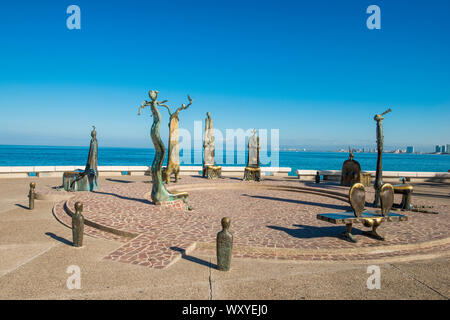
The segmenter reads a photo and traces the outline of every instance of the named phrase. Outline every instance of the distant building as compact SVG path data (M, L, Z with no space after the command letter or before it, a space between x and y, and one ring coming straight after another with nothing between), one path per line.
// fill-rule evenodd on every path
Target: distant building
M435 148L435 153L440 153L441 151L441 147L438 145L436 145Z
M447 144L446 147L446 153L448 153L449 155L450 151L450 144Z
M441 147L441 153L447 153L448 151L447 152L446 147L447 146L443 145Z
M406 153L414 153L414 146L407 146L406 151Z

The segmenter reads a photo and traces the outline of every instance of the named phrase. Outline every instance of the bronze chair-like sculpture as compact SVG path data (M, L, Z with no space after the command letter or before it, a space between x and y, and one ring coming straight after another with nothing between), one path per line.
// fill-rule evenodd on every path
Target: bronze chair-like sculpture
M163 171L163 175L164 181L168 184L170 181L171 174L175 174L175 181L177 183L180 169L179 146L178 130L179 126L179 119L178 115L182 110L186 110L193 102L189 95L187 95L189 102L187 105L183 104L173 113L171 113L170 108L167 106L170 118L169 125L169 133L168 156L168 160L167 167Z
M259 153L260 147L256 129L253 129L253 135L249 138L248 145L248 156L247 165L244 172L244 176L243 181L247 181L251 180L260 182L261 178L261 173Z
M157 101L158 91L154 90L150 90L149 93L150 101L144 101L141 105L138 111L138 115L140 115L143 108L150 106L151 108L153 119L153 123L151 129L151 137L155 150L155 156L152 165L152 187L151 198L154 204L158 205L177 200L183 200L188 210L192 209L188 203L188 193L186 192L177 193L173 194L168 191L165 186L162 179L162 166L166 151L165 147L160 136L161 114L157 107L162 106L168 108L165 104L167 100L161 102Z
M97 167L98 157L98 143L96 137L96 133L95 126L93 126L93 130L91 132L91 137L90 146L87 163L84 171L76 171L64 172L63 177L63 186L66 191L93 191L98 190L98 171Z
M205 130L203 148L204 148L203 163L203 171L202 176L205 177L205 175L208 179L221 178L221 166L215 166L215 140L214 135L213 122L209 112L207 112L207 117L205 121Z
M413 186L405 182L405 178L403 178L403 183L398 185L393 186L394 190L394 194L402 194L402 200L399 206L401 209L406 210L410 210L414 208L415 207L411 204L411 200L413 191Z
M351 147L349 147L349 157L350 158L345 161L344 161L341 172L341 185L344 186L351 186L356 183L360 183L361 181L361 169L360 164L356 161L354 159L354 155L352 151Z
M365 205L365 192L364 185L360 183L356 183L350 188L349 197L349 201L353 211L352 213L348 212L342 213L325 213L317 215L317 219L329 222L335 224L345 224L346 228L345 232L340 236L344 239L351 242L357 242L357 239L351 233L353 223L361 223L366 227L370 227L373 229L369 231L363 231L363 234L373 238L382 241L386 239L377 232L377 228L385 221L392 222L397 221L407 221L407 216L401 214L390 212L393 203L394 193L392 185L388 184L384 184L380 189L380 198L381 208L378 212L364 211Z

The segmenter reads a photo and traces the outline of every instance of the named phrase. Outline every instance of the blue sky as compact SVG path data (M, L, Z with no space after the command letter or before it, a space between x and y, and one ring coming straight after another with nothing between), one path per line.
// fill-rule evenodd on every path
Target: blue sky
M219 1L40 1L5 2L0 3L0 144L67 145L88 145L91 124L96 124L100 145L107 146L152 147L149 134L152 119L148 111L138 118L136 109L147 96L148 89L157 89L174 109L185 101L188 92L194 100L192 106L181 114L181 126L192 131L195 120L204 120L206 111L210 112L218 129L251 128L280 129L280 144L330 149L345 145L366 146L375 145L375 123L372 116L390 107L393 111L384 120L386 146L412 145L430 151L433 145L450 143L450 27L448 23L450 1L365 0L329 1ZM76 3L81 9L81 30L68 30L66 26L66 7ZM366 26L366 8L373 3L381 7L381 30L369 30ZM162 125L162 136L167 139L167 126ZM168 113L162 110L166 122Z

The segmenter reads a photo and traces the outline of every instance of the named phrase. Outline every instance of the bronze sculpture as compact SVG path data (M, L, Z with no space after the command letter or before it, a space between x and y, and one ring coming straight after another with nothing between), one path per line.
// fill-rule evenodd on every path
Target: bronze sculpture
M35 182L31 182L30 185L29 196L28 194L29 202L29 210L33 210L34 209L35 191L35 186L36 186Z
M321 179L320 174L319 170L318 172L317 170L315 177L315 183L318 184L319 184Z
M392 111L390 108L381 114L376 114L373 119L377 122L377 163L375 183L374 186L375 190L375 194L374 207L380 207L381 203L380 202L380 189L383 183L382 180L382 164L383 142L384 139L383 134L383 115L384 115Z
M173 194L168 191L165 186L162 179L162 166L166 151L165 147L160 136L161 114L157 107L160 106L170 108L164 104L168 101L166 100L159 102L157 101L158 91L154 90L150 90L149 93L150 101L144 101L139 108L138 115L141 115L141 110L148 106L151 108L153 119L153 123L151 129L151 137L155 150L155 156L152 165L152 187L151 198L154 204L161 204L165 202L174 201L180 199L184 201L187 209L191 209L188 203L188 194L185 192Z
M377 228L385 221L392 222L396 221L399 222L408 220L408 217L401 214L390 212L393 202L394 193L393 188L390 184L385 184L380 187L380 196L381 210L377 210L376 212L368 211L364 211L365 205L365 192L364 185L360 183L356 183L350 188L349 197L349 201L353 211L353 213L348 212L342 213L323 213L317 215L317 219L336 224L345 224L346 228L345 232L341 234L341 237L346 240L355 243L358 241L351 233L352 227L354 223L361 223L366 227L373 228L369 231L363 231L364 236L365 235L381 241L385 240L385 238L377 232Z
M207 117L205 121L205 130L203 148L204 148L203 161L203 171L202 176L210 179L215 178L221 178L221 166L215 166L215 140L214 135L213 122L209 112L207 112Z
M260 163L259 152L260 148L259 139L256 129L253 129L253 135L249 138L248 145L248 156L247 165L244 172L244 176L243 180L248 180L261 181L261 174Z
M85 170L81 172L77 171L68 172L64 172L63 177L63 186L66 191L93 191L98 190L98 171L97 167L98 157L98 143L96 137L96 129L94 125L91 134L91 138L89 151L87 163L85 167Z
M75 212L72 216L72 228L73 242L73 246L78 247L82 247L83 243L84 223L84 218L82 214L83 206L84 205L80 202L76 202L74 206L75 208Z
M339 183L343 186L352 186L353 184L361 182L361 171L360 164L356 161L354 160L354 156L353 151L350 146L349 149L349 158L345 161L344 161L341 172L341 183Z
M164 179L166 183L170 183L170 177L173 173L175 176L175 181L177 183L180 169L179 148L178 130L179 126L179 119L178 115L182 110L186 110L193 102L189 95L187 95L189 102L187 105L183 104L173 113L171 113L170 109L167 105L168 112L170 117L169 126L169 133L168 156L167 167L163 173Z
M225 271L230 270L232 253L233 239L233 235L229 231L230 224L231 222L229 217L225 217L221 219L222 230L217 235L216 241L217 259L217 266L218 270Z

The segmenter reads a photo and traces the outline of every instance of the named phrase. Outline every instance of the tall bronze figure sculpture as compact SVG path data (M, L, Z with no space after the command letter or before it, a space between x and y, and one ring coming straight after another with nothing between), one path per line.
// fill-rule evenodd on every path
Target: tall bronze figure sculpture
M172 114L169 107L167 107L169 114L170 118L169 125L169 133L168 156L168 161L166 169L163 175L166 183L170 183L170 177L173 173L175 176L175 181L177 183L180 169L179 148L178 130L179 126L179 118L178 116L181 111L187 109L192 103L193 101L188 94L189 103L187 105L183 104Z
M356 161L354 159L354 155L351 147L349 147L349 157L350 158L345 161L344 161L341 172L341 185L344 186L352 186L353 184L361 182L361 171L360 164Z
M383 142L384 139L383 134L383 115L387 114L387 113L391 112L391 108L381 114L377 114L373 117L377 124L377 131L376 129L377 136L377 160L376 177L374 186L375 190L375 194L374 207L381 207L380 196L380 190L383 183L382 180L382 164Z
M98 171L97 167L98 159L98 143L96 138L96 134L95 126L93 126L93 130L91 132L91 138L89 152L86 166L84 171L80 171L64 172L63 177L63 186L66 191L93 191L98 190Z
M215 140L214 135L213 122L209 112L207 112L207 117L205 121L205 130L203 148L204 146L203 165L203 177L207 176L206 177L210 179L217 178L221 177L221 166L215 166Z
M243 180L247 181L248 180L260 181L261 177L260 161L259 154L260 147L259 140L256 129L253 129L253 135L249 138L248 145L248 156L247 165L244 172L244 176Z
M155 150L155 157L152 166L152 187L151 198L154 204L162 204L166 202L174 201L180 199L184 201L186 205L186 209L191 209L188 204L188 194L185 192L173 194L168 191L165 186L162 179L162 166L166 151L165 147L160 136L161 114L157 107L160 106L170 108L164 104L168 101L166 100L159 102L157 101L158 91L154 90L150 90L149 93L150 101L144 101L139 108L138 115L140 115L143 108L150 106L151 108L153 119L153 123L151 129L151 137Z

